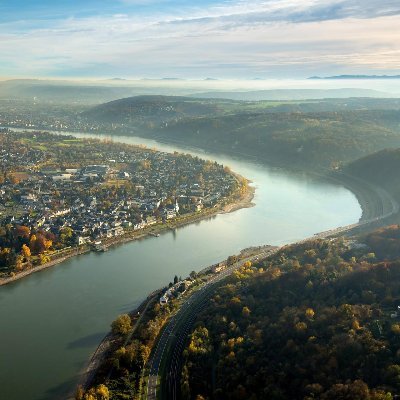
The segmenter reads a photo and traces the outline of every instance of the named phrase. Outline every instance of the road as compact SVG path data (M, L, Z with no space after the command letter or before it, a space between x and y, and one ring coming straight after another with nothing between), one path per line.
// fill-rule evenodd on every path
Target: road
M257 253L242 259L207 282L199 289L190 296L166 325L158 341L149 364L149 371L147 392L145 397L149 400L156 400L157 396L161 399L176 400L179 396L182 354L190 330L198 314L206 304L213 292L214 287L222 280L231 274L247 261L256 261L261 260L277 252L280 248L265 247ZM324 239L349 232L356 228L365 227L398 213L400 208L396 200L388 193L380 188L374 188L383 205L380 216L360 221L357 223L318 233L311 237L292 244L300 244L312 239Z
M156 346L149 364L149 374L146 398L150 400L156 400L160 383L162 386L163 397L170 399L177 399L178 387L180 378L181 354L183 350L187 336L197 315L205 305L212 294L214 288L217 284L243 265L247 261L254 262L265 258L280 250L276 247L272 248L268 246L263 248L258 252L248 257L242 259L212 278L192 294L170 319L164 328ZM166 379L159 381L160 371ZM168 359L169 361L168 365L164 365Z

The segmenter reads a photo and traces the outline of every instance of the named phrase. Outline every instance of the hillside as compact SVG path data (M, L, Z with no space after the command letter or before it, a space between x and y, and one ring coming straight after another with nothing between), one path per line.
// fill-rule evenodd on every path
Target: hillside
M395 196L400 201L400 149L385 149L362 158L351 163L345 167L344 171L348 173L369 181L383 187Z
M182 120L170 124L158 133L167 140L171 139L206 148L212 148L229 152L249 155L262 159L279 163L287 166L296 165L308 168L329 168L339 163L352 161L358 158L389 147L400 147L400 138L399 131L400 113L396 111L349 111L351 112L301 113L241 113L223 116Z
M114 101L95 107L80 115L83 119L99 125L99 133L103 130L120 134L132 134L144 137L156 137L166 141L179 141L185 144L232 154L241 154L262 160L288 166L307 168L330 168L339 164L353 161L359 158L386 148L400 147L400 101L396 99L335 99L319 101L293 103L289 102L241 102L230 100L197 99L184 97L150 96L141 96Z
M189 118L203 116L215 115L222 112L222 103L217 103L211 100L198 101L190 98L175 96L147 95L149 96L139 96L121 99L97 106L82 114L83 117L100 122L141 125L145 122L149 122L153 124L158 124L172 120L177 120L183 118Z
M400 338L400 324L396 313L400 298L399 282L400 274L399 226L394 226L388 234L384 230L374 233L374 238L366 238L369 246L364 248L354 247L352 242L334 241L316 241L284 248L271 259L255 265L246 265L217 290L197 320L188 339L181 382L182 399L224 399L319 400L391 400L400 390L400 371L398 347ZM393 239L397 242L397 250L392 261L376 258Z

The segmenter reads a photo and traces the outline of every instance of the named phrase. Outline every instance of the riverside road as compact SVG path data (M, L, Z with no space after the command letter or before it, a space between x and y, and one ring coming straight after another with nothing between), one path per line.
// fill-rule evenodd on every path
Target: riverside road
M203 308L213 293L216 285L242 266L247 261L253 262L262 260L278 252L280 247L261 246L259 251L247 257L243 258L208 281L199 289L193 293L171 318L167 323L159 339L149 363L149 373L146 399L150 400L163 399L174 400L178 398L181 370L181 356L190 330L198 314ZM365 227L378 221L389 217L399 212L399 204L385 191L379 188L379 196L383 203L390 204L389 210L382 209L381 216L316 234L311 238L296 242L301 243L311 239L324 239L349 232L356 228Z

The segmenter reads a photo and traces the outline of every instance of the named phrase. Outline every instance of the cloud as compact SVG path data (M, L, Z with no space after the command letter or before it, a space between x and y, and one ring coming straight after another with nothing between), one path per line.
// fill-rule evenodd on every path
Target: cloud
M162 76L174 74L185 76L251 76L257 74L282 74L304 76L322 71L364 73L370 70L395 70L400 68L400 55L395 44L399 42L400 6L397 1L355 0L256 0L252 1L228 1L211 4L207 7L187 6L174 13L168 11L137 14L128 10L117 14L47 21L34 20L0 24L0 52L4 61L0 69L0 75L16 72L23 74L46 75L81 74L97 76L122 74L126 76ZM153 2L145 0L137 2L133 0L135 4Z

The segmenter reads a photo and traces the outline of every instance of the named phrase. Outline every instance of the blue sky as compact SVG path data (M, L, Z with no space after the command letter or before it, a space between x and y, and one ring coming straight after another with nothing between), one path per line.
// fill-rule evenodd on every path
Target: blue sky
M311 75L350 74L387 74L400 73L400 2L395 0L207 0L199 2L182 0L1 0L0 5L0 77L64 77L103 78L112 77L141 78L173 77L192 78L216 77L221 78L299 78Z

